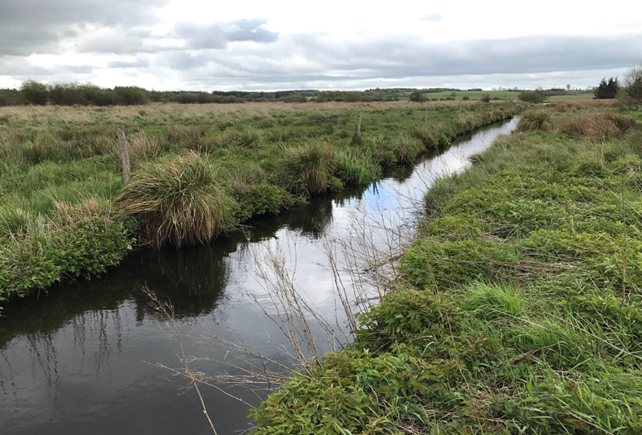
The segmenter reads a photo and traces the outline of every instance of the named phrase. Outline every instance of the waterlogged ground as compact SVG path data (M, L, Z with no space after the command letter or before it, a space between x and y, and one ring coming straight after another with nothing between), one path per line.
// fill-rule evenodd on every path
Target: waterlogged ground
M179 367L178 348L141 290L144 285L173 301L187 354L219 360L234 358L223 348L214 346L202 329L206 328L221 336L258 348L265 355L288 364L293 362L280 329L265 313L274 313L274 309L256 274L252 249L263 243L282 253L295 275L297 284L317 311L342 328L341 308L333 293L333 283L323 248L324 236L345 240L350 234L355 214L385 215L396 224L411 217L412 204L419 200L435 178L466 167L468 157L487 148L498 134L511 132L517 124L514 120L502 126L485 130L451 147L441 155L421 162L413 168L358 191L348 191L334 197L314 198L309 204L278 217L252 221L252 241L248 243L244 237L217 240L210 245L187 249L138 252L128 257L121 267L100 279L61 286L28 301L16 301L6 307L0 320L0 434L25 434L44 433L57 435L130 433L159 435L179 433L200 434L211 433L202 412L197 395L187 388L187 380L160 366ZM203 388L202 393L219 434L227 434L249 428L252 423L246 419L249 406L213 388ZM262 397L238 388L225 390L256 406ZM220 362L207 361L198 366L212 374L222 373L230 367ZM322 335L317 325L313 333ZM368 231L381 231L372 226Z

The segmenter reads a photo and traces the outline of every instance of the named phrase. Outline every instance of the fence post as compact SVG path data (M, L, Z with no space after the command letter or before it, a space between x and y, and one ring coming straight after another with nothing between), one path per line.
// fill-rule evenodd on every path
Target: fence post
M425 123L427 126L428 114L428 109L426 106L425 113Z
M359 137L360 137L361 127L362 116L362 112L359 112L358 124L357 129L356 136Z
M131 177L131 169L129 149L124 129L125 128L119 125L116 129L117 136L119 140L120 146L120 152L122 161L123 179L124 184L126 184L130 181Z

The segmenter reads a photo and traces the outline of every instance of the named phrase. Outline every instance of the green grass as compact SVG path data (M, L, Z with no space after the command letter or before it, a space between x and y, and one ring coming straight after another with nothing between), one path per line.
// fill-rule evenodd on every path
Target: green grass
M642 147L640 125L632 126L628 117L608 112L561 114L552 109L543 124L541 112L525 132L499 137L490 149L474 158L474 166L465 172L439 181L426 195L426 212L417 239L400 259L398 289L387 296L382 304L361 315L355 341L346 350L330 355L308 375L295 376L252 413L257 423L256 434L361 433L492 434L642 434L642 261ZM590 126L591 135L566 134L565 127L573 117L572 123Z
M446 104L371 103L366 106L334 103L307 105L257 104L249 105L148 105L144 107L79 108L65 107L22 107L0 108L0 217L0 283L14 281L20 285L0 284L0 298L27 295L31 289L45 288L52 283L78 274L83 264L74 265L75 270L67 270L62 266L50 270L43 253L73 232L74 224L99 215L110 230L118 229L118 243L109 245L120 259L134 238L154 246L201 243L233 229L252 216L277 213L310 195L338 189L345 185L364 184L379 177L384 167L411 163L425 150L446 146L453 138L476 127L506 119L521 110L518 105ZM133 182L123 190L118 143L115 134L116 125L124 125L130 143L133 174ZM411 136L420 127L425 136L440 139L432 144ZM359 112L362 112L362 137L354 139ZM82 230L101 232L105 230L94 224ZM41 267L46 278L34 278ZM63 248L58 255L72 255Z

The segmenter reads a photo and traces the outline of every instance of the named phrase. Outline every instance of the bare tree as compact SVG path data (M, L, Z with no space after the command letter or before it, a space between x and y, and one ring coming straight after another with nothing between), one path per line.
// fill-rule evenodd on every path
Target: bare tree
M626 74L621 84L617 97L625 106L642 106L642 62L631 67Z

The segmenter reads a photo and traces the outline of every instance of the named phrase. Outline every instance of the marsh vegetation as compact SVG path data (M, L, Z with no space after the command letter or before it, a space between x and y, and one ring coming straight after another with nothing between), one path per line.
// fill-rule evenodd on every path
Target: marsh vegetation
M280 104L233 105L150 105L143 107L10 107L0 109L0 297L22 296L67 278L94 276L119 263L132 245L179 246L206 242L217 236L234 231L243 222L255 216L278 213L314 195L376 180L385 168L412 163L421 153L445 147L452 139L475 128L509 118L519 110L515 105L445 104L409 105L402 103L352 105L317 104L308 109ZM124 125L130 141L133 181L123 187L115 126ZM363 119L360 136L355 136L359 113Z

